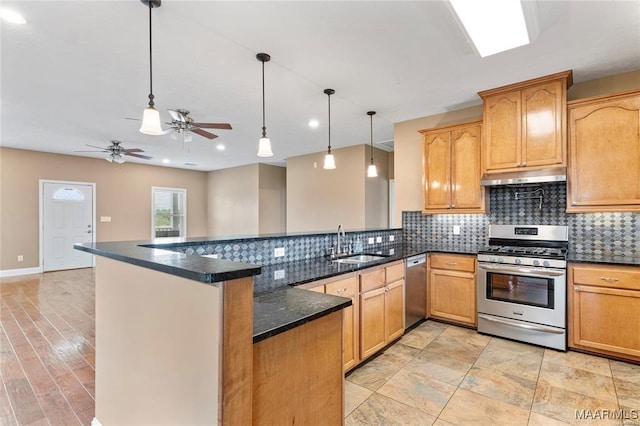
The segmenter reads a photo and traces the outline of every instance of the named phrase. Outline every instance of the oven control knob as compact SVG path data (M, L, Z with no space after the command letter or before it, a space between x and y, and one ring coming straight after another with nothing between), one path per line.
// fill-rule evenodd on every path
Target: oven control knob
M497 261L496 258L497 257L492 256L489 258L489 262L491 262L495 263Z
M539 266L540 264L539 260L534 260L533 263L534 266Z
M515 262L518 266L519 265L522 263L522 260L518 258L515 260Z
M545 267L549 267L550 266L550 262L545 260L543 263L544 268Z
M504 263L504 259L502 257L498 257L497 260L498 263Z

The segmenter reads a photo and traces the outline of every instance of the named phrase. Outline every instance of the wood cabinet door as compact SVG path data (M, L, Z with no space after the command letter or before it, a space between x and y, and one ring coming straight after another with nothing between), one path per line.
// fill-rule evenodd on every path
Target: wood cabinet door
M450 154L449 131L437 133L428 133L424 135L423 160L423 174L424 178L423 197L423 207L425 210L434 209L447 209L451 207L450 179Z
M428 303L429 309L428 316L440 318L468 325L476 325L476 294L475 275L467 272L451 271L436 269L431 269L429 273L429 279L428 283L429 293Z
M386 342L388 343L404 334L405 324L405 297L404 293L405 285L405 280L400 280L390 284L385 287L385 318Z
M484 188L480 185L480 181L482 172L481 159L481 125L475 125L451 131L451 202L452 208L459 209L480 209L484 210Z
M385 346L386 342L385 325L385 297L386 289L384 287L360 294L360 354L361 361L372 355Z
M343 309L343 359L345 372L359 363L359 308L358 285L358 278L355 276L346 279L326 284L326 293L344 297L350 297L352 301L352 306Z
M577 103L569 107L569 165L570 179L568 183L567 212L610 211L640 211L640 92L629 96L617 97L593 102Z
M566 120L565 107L566 103L564 85L564 81L557 81L522 89L522 167L531 167L547 165L566 165Z
M506 169L516 169L521 163L521 127L522 123L521 116L521 93L518 91L503 93L484 98L484 124L483 128L484 134L483 140L484 170L491 172Z
M640 291L616 289L603 287L576 285L570 284L570 307L569 346L629 356L640 361Z

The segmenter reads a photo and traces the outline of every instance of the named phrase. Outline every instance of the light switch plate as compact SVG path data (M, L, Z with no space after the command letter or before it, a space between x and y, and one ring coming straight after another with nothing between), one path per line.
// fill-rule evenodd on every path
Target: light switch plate
M111 222L111 217L109 216L100 216L100 222Z
M285 255L285 248L283 247L279 247L274 249L274 257L281 257Z
M368 238L368 244L374 244L374 239L375 238L372 237Z
M276 280L283 279L285 276L285 271L283 268L282 270L278 270L274 271L274 279Z
M376 237L376 243L382 243L382 238L383 237L380 236Z
M453 235L460 235L461 229L462 228L458 225L454 225L453 228Z
M395 236L394 235L390 235L389 237L389 241L392 242L395 240Z

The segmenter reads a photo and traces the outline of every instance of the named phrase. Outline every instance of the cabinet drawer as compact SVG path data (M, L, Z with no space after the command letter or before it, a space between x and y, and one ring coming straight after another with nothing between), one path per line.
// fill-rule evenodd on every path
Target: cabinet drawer
M620 266L577 266L573 265L571 269L573 273L572 283L576 285L583 285L604 287L625 289L636 290L640 290L640 268Z
M465 255L443 254L430 254L430 264L431 268L440 269L462 271L474 273L475 271L475 257Z
M325 287L324 285L320 285L315 287L305 288L308 290L321 293L325 293Z
M351 297L358 293L358 280L355 276L350 278L326 284L325 286L327 294L335 295L345 297Z
M405 269L404 262L402 262L389 266L385 267L386 273L386 282L391 283L402 279L405 275Z
M385 282L385 268L380 268L373 271L361 274L360 277L360 291L364 292L384 286Z

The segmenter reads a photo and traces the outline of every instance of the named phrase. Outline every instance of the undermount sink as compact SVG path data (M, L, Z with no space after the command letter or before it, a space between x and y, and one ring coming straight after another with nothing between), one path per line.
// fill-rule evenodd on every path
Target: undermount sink
M354 255L336 259L333 259L332 262L337 263L359 264L363 264L383 259L388 256L377 255L363 254Z

